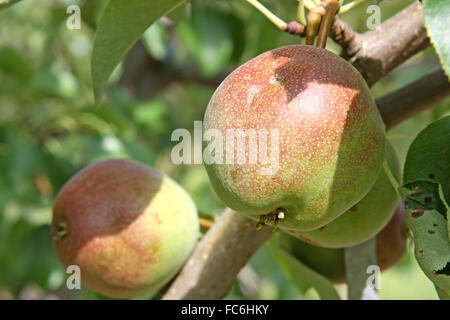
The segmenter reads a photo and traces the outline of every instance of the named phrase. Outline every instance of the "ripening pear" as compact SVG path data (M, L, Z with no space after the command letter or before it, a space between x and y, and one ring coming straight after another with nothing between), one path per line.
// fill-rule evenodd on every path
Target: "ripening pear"
M365 196L376 181L382 165L385 149L385 128L372 96L365 81L357 70L348 62L325 49L304 45L291 45L266 52L240 66L229 75L216 90L208 104L203 123L205 147L204 158L205 166L214 190L227 206L256 220L277 222L278 226L301 231L314 230L330 222L348 210Z
M53 211L52 229L53 243L58 257L64 266L76 265L81 269L81 283L98 292L111 297L122 298L138 297L154 293L170 280L179 270L186 261L196 243L199 233L197 210L189 195L175 182L168 177L146 165L135 161L123 159L110 159L91 164L80 171L67 182L58 194Z

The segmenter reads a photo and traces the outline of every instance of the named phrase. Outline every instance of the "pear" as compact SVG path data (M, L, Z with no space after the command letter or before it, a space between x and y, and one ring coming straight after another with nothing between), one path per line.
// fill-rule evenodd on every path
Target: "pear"
M256 220L299 231L308 231L317 229L335 219L361 200L375 183L381 168L385 151L385 128L372 96L365 81L357 70L349 63L331 52L321 48L304 45L291 45L266 52L238 67L222 82L213 95L206 110L203 123L205 146L204 160L206 169L215 192L227 206Z
M123 159L110 159L91 164L80 171L65 184L58 195L53 209L52 232L53 242L58 258L65 267L75 265L80 268L82 284L104 295L117 298L139 297L155 293L177 273L189 256L197 241L199 234L197 210L189 195L175 182L168 177L146 165L135 161Z
M386 171L382 170L376 182L369 192L364 198L345 213L326 225L316 230L305 232L301 232L290 230L286 230L291 234L306 242L319 246L330 248L341 248L356 245L365 241L371 238L381 230L389 221L395 211L400 198L397 192L394 188ZM386 161L393 178L400 185L401 174L400 163L391 144L387 142L386 147Z

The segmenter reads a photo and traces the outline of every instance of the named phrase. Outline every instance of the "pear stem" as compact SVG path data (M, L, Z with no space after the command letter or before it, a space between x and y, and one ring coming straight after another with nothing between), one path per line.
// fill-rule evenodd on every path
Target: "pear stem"
M340 7L339 1L335 0L329 0L327 3L325 13L322 20L318 34L317 43L316 41L316 46L323 48L325 49L328 36L334 17L338 11Z
M310 10L307 17L308 23L307 21L306 36L306 42L304 42L308 45L314 45L314 42L317 32L322 16L325 12L325 9L321 6L316 6Z
M391 170L390 169L386 159L384 159L383 164L383 169L389 180L392 186L399 197L400 197L399 188L399 184L393 175Z

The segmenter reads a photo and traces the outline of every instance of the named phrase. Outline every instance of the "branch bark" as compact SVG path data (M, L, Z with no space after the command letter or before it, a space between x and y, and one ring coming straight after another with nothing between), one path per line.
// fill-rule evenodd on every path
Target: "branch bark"
M343 49L343 56L347 59L359 70L370 87L382 77L417 53L429 46L430 42L425 30L422 8L420 2L415 2L394 16L387 20L374 30L361 34L357 33L347 24L338 18L335 18L334 23L330 35Z
M376 103L388 130L415 115L436 105L450 96L450 83L442 68L438 68L430 72L420 79L404 87L386 95L378 99Z
M227 294L239 272L261 245L271 236L271 232L270 228L266 226L258 232L255 227L256 222L249 219L237 212L227 209L214 224L199 243L191 256L174 282L163 297L164 300L171 300L188 299L192 300L203 299L221 299Z

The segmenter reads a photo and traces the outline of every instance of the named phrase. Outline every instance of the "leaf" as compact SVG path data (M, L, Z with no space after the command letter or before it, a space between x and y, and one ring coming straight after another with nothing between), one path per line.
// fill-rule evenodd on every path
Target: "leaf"
M419 134L410 146L405 164L403 175L403 181L405 185L412 182L420 180L433 182L441 184L446 202L450 204L450 185L449 181L450 177L450 116L432 123Z
M100 101L100 97L109 77L118 63L122 60L125 55L139 39L146 29L162 16L184 2L184 0L136 0L132 1L122 0L109 0L101 15L98 25L95 37L91 62L94 93L97 103Z
M425 23L428 33L440 59L442 65L448 77L450 77L450 22L448 18L450 15L450 2L442 0L423 0L423 8Z
M143 43L149 54L156 60L162 61L166 57L167 53L167 31L165 27L160 23L156 22L149 28L144 32L143 37Z
M0 71L2 71L13 77L14 77L21 81L27 81L31 79L34 73L34 71L30 63L18 52L14 49L10 47L2 47L0 50Z
M15 4L16 3L22 1L20 0L0 0L0 10L6 9L7 8Z
M408 220L414 236L415 250L415 256L420 266L429 279L434 283L441 299L450 295L450 226L449 222L450 176L450 115L431 124L418 135L409 148L404 169L404 185L400 190L408 215Z
M306 266L292 255L283 249L269 242L269 244L277 261L286 277L295 285L296 285L301 292L305 292L308 287L315 287L322 300L340 300L340 297L333 285L328 279Z
M418 211L412 208L407 208L408 220L414 235L415 251L416 258L420 266L429 279L434 283L436 287L450 295L450 272L449 268L450 260L450 244L448 238L447 224L445 218L435 210L425 211L420 216L416 215Z

